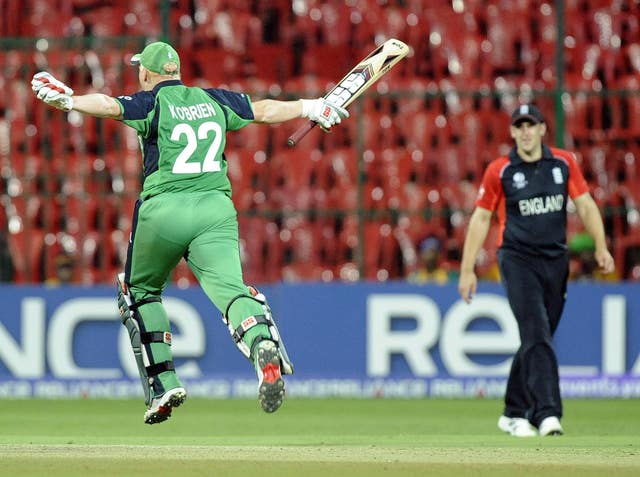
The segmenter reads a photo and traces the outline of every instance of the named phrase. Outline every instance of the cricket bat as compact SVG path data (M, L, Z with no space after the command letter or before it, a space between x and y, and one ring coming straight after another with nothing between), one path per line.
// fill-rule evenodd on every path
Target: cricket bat
M409 47L404 43L396 39L389 39L374 50L362 60L323 97L334 104L345 108L409 53ZM295 146L317 123L313 121L309 121L291 135L286 142L290 146Z

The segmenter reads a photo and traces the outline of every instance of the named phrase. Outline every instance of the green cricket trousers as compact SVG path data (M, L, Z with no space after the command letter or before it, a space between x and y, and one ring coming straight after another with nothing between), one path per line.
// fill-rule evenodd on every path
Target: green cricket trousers
M165 193L139 200L135 208L125 270L125 281L134 302L138 304L138 321L143 333L170 332L170 323L160 300L161 295L175 266L184 258L206 294L220 312L224 313L233 299L241 295L248 296L248 291L243 279L239 249L237 212L230 197L221 191ZM153 392L156 396L181 385L173 369L170 343L154 342L145 344L147 353L151 361L150 365L165 365L152 384ZM228 319L235 329L249 316L263 314L262 305L253 299L236 299L228 312ZM254 340L259 335L268 339L270 335L266 325L261 324L249 329L242 339L250 348ZM165 363L171 363L168 370Z

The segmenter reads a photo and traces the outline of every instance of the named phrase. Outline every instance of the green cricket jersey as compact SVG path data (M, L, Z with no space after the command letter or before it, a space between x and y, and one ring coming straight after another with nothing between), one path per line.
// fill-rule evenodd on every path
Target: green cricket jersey
M165 192L192 192L218 190L231 196L231 185L227 175L227 163L223 152L225 147L227 130L238 130L254 120L250 98L245 94L219 89L206 89L186 86L179 80L169 80L159 84L151 91L142 91L129 96L120 96L116 99L120 102L123 112L123 122L137 130L143 152L144 182L141 197L146 198Z

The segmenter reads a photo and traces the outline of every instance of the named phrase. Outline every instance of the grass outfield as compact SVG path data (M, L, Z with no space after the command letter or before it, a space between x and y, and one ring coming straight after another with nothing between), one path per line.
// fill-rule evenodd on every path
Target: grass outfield
M144 406L140 400L2 400L0 408L0 477L89 477L108 476L127 477L166 476L275 477L298 476L308 477L443 476L587 476L640 476L640 403L636 400L565 400L564 436L526 439L510 437L498 431L496 425L502 404L495 400L403 400L289 399L276 414L264 415L256 401L189 399L166 423L150 426L142 424Z

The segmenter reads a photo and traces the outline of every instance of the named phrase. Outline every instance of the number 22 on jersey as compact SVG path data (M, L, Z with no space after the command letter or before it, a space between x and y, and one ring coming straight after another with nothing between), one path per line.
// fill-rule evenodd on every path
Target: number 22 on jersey
M221 165L220 161L216 160L222 141L222 129L219 123L213 122L204 122L197 127L197 132L190 124L184 123L180 123L175 126L171 134L171 140L177 142L185 135L187 143L176 159L172 171L175 174L190 174L208 172L216 172L221 171ZM203 161L190 161L196 152L199 141L204 141L209 139L210 133L213 133L213 139L210 144Z

